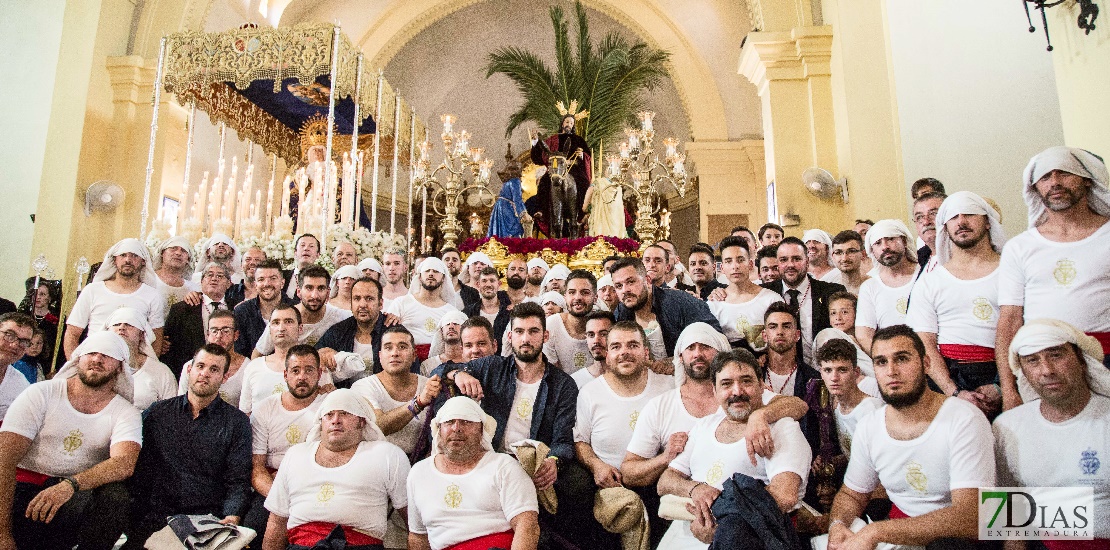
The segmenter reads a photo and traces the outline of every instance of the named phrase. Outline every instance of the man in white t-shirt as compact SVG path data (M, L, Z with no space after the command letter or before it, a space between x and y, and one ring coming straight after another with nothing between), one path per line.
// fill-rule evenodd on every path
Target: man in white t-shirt
M30 384L29 380L11 365L23 357L30 346L36 324L34 318L22 312L10 312L0 316L0 425L10 405Z
M832 238L826 231L819 229L810 229L804 233L802 239L805 243L810 275L819 280L829 282L840 283L840 272L830 261L831 250L833 245Z
M239 409L249 415L256 404L273 395L280 394L288 389L284 377L286 358L291 348L297 345L301 333L300 312L296 307L281 303L276 308L272 314L267 330L271 335L275 352L265 356L256 358L243 367L242 386L240 392Z
M314 346L332 326L352 316L351 311L336 307L328 303L330 292L330 274L322 266L311 265L299 271L297 283L297 295L300 301L294 307L299 311L301 330L298 342ZM271 341L272 335L264 330L258 341L252 354L252 359L273 353L275 344ZM324 367L333 367L325 361Z
M407 482L409 531L408 548L412 550L437 550L467 543L474 548L511 548L515 550L535 550L539 540L538 503L535 487L518 462L510 456L494 452L492 443L497 422L469 397L459 396L450 399L442 406L431 424L433 439L433 455L413 465Z
M73 351L72 357L51 380L31 386L12 403L0 429L0 517L0 548L69 548L79 543L82 548L111 548L128 524L129 495L122 482L133 474L143 438L140 413L131 403L132 381L125 365L130 358L127 343L113 332L95 332Z
M374 414L353 390L339 388L322 400L306 442L289 449L265 502L270 515L263 544L264 548L307 547L380 547L385 536L390 508L407 515L408 498L405 485L409 470L408 459L400 449L386 441L376 424Z
M526 266L527 271L526 284L523 288L524 294L528 297L538 297L542 292L541 285L550 267L548 263L540 257L536 257L527 261ZM512 275L508 271L506 275Z
M596 279L593 274L585 270L574 270L566 277L566 287L563 293L566 304L566 311L547 317L546 326L549 336L544 346L544 352L551 361L570 375L589 364L590 353L585 338L586 317L593 311L596 298Z
M975 540L978 535L978 488L995 486L995 472L991 428L985 416L966 400L949 398L928 389L926 371L929 361L920 338L907 325L894 325L875 332L872 354L876 377L886 405L859 420L853 438L850 457L843 485L833 501L828 539L829 550L841 548L873 548L880 542L898 545L922 546L945 539ZM873 491L882 485L893 504L889 519L866 524L860 519Z
M716 413L698 420L691 429L684 449L670 464L659 480L659 494L693 499L686 509L694 515L694 521L674 521L659 545L660 550L681 550L707 547L714 539L717 521L711 508L728 480L735 474L743 474L766 484L766 489L782 513L786 514L795 509L804 493L811 460L809 446L796 421L788 418L778 420L771 425L771 438L775 451L769 458L758 457L754 464L745 453L746 439L752 436L749 430L749 417L763 405L763 369L749 351L739 349L718 354L711 363L710 372L720 410ZM724 548L733 547L734 541L716 540Z
M410 372L410 367L415 356L415 348L412 336L402 325L387 328L383 334L380 357L383 370L375 375L358 381L351 388L366 399L375 414L377 424L388 440L408 454L413 453L422 442L422 432L427 414L425 410L440 393L440 377L436 375L428 377Z
M856 314L855 337L865 351L870 351L872 337L877 329L904 323L909 303L910 293L919 268L914 256L910 231L901 220L887 219L878 221L869 231L867 238L867 252L878 266L878 274L861 284Z
M1098 341L1061 320L1032 320L1021 328L1015 336L1010 349L1011 363L1019 384L1032 390L1039 399L1014 408L998 417L993 425L999 485L1019 487L1093 487L1094 505L1087 529L1099 540L1087 542L1090 548L1110 546L1110 469L1100 467L1101 460L1110 454L1110 383L1110 372L1102 364L1103 355Z
M1023 173L1023 195L1029 211L1029 229L1010 240L1002 256L999 272L999 318L995 348L1004 406L1007 410L1021 403L1006 352L1015 333L1026 320L1041 318L1063 319L1100 341L1104 354L1110 351L1110 277L1105 276L1110 270L1110 178L1105 162L1098 156L1082 149L1063 147L1052 147L1033 157Z
M309 431L314 423L316 412L323 397L318 391L321 372L320 359L315 350L305 346L297 346L286 357L284 374L287 390L262 400L254 407L250 419L252 434L252 465L251 484L254 491L248 508L243 517L243 525L256 531L261 538L267 525L268 513L263 503L269 494L276 474L288 449L294 445L305 442Z
M914 285L906 321L918 334L925 344L931 367L929 374L933 387L944 394L967 399L993 418L1001 409L1001 394L997 385L998 377L994 346L998 303L998 265L1006 238L997 212L979 196L966 190L950 195L940 206L934 222L939 224L933 249L934 270L922 275Z
M156 335L155 350L161 349L165 310L165 299L157 289L158 278L152 268L148 250L145 244L135 238L127 238L118 242L108 250L93 282L85 286L79 295L66 322L63 344L65 356L70 359L85 328L91 333L103 330L103 324L112 311L121 306L132 307L146 316Z
M385 311L398 317L400 322L413 334L417 348L417 356L422 361L428 358L434 334L442 317L452 311L461 311L456 304L457 295L447 279L449 273L443 261L433 257L426 259L419 264L419 273L414 274L409 293L394 299Z
M183 300L189 292L200 292L200 286L191 280L195 263L192 250L192 244L184 236L173 236L159 244L152 259L152 266L158 277L157 289L162 293L166 300L164 308L167 312L176 303Z
M604 374L606 367L606 361L608 352L607 335L615 322L611 313L607 311L593 311L586 317L585 336L586 343L593 361L590 365L573 373L572 377L579 389Z
M386 310L394 300L409 293L405 278L408 270L405 251L401 249L389 249L382 254L382 264L384 281L382 291L382 309Z
M439 319L438 324L429 353L429 357L420 364L420 374L428 376L430 372L441 364L449 362L462 362L461 325L468 319L461 311L450 311Z
M829 281L842 284L847 291L858 296L862 283L870 278L864 268L864 259L868 257L865 251L864 240L859 233L851 230L846 230L838 233L833 237L831 256L839 274L836 280Z

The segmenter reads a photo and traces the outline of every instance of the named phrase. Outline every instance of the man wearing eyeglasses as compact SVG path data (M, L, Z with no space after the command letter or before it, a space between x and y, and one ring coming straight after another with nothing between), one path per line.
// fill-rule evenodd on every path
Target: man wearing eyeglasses
M167 316L164 333L168 348L159 359L169 367L176 377L179 377L184 363L192 359L193 354L205 344L205 333L209 317L213 311L228 308L224 295L231 286L231 273L226 265L218 262L209 262L201 273L201 284L202 300L198 305L191 305L186 302L180 302L171 307Z
M13 312L0 315L0 422L1 424L9 406L22 391L31 385L29 380L11 365L23 356L30 345L35 323L34 319L26 314Z
M838 233L832 240L832 260L839 272L839 280L830 282L837 282L845 286L846 290L858 296L860 287L869 277L864 269L864 260L866 255L862 236L853 230L846 230Z

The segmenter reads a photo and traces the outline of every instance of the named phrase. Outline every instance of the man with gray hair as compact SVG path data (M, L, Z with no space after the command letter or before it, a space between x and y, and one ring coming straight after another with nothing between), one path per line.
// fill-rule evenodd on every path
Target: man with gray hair
M215 311L229 308L224 296L231 285L231 273L227 265L216 262L208 262L201 271L201 284L202 298L200 303L192 305L186 302L179 302L169 309L165 324L165 334L168 348L159 356L160 360L170 368L176 378L180 376L183 365L192 358L194 353L206 343L205 335L210 315Z
M342 241L337 244L333 250L332 257L333 266L337 269L349 265L356 265L359 260L355 249L352 243L346 241Z

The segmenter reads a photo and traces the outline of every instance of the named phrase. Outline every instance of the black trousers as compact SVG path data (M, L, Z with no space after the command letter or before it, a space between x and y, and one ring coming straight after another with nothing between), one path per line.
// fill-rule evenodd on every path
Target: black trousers
M594 496L597 489L590 471L576 461L568 461L560 465L557 480L554 486L559 505L555 515L548 514L544 508L540 506L541 538L541 546L549 548L567 548L566 542L581 550L603 550L620 548L620 536L605 530L593 515ZM544 531L550 526L554 536L549 538L558 540L547 540Z
M70 550L75 544L82 550L111 550L128 524L129 494L122 482L110 483L96 488L79 491L59 509L52 521L47 524L25 518L25 511L31 500L43 490L63 481L58 478L53 478L42 486L29 483L16 482L12 507L13 538L19 549Z

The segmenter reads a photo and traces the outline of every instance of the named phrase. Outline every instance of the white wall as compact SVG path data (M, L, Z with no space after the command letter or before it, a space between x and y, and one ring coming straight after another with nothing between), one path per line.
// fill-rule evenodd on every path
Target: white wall
M907 185L920 177L932 176L944 181L947 191L970 190L992 198L1003 207L1003 223L1011 237L1026 228L1026 209L1020 195L1020 175L1029 158L1047 147L1065 143L1051 54L1045 51L1043 33L1031 34L1020 2L1009 0L932 0L925 2L906 0L887 0L891 56L900 129L904 173Z

